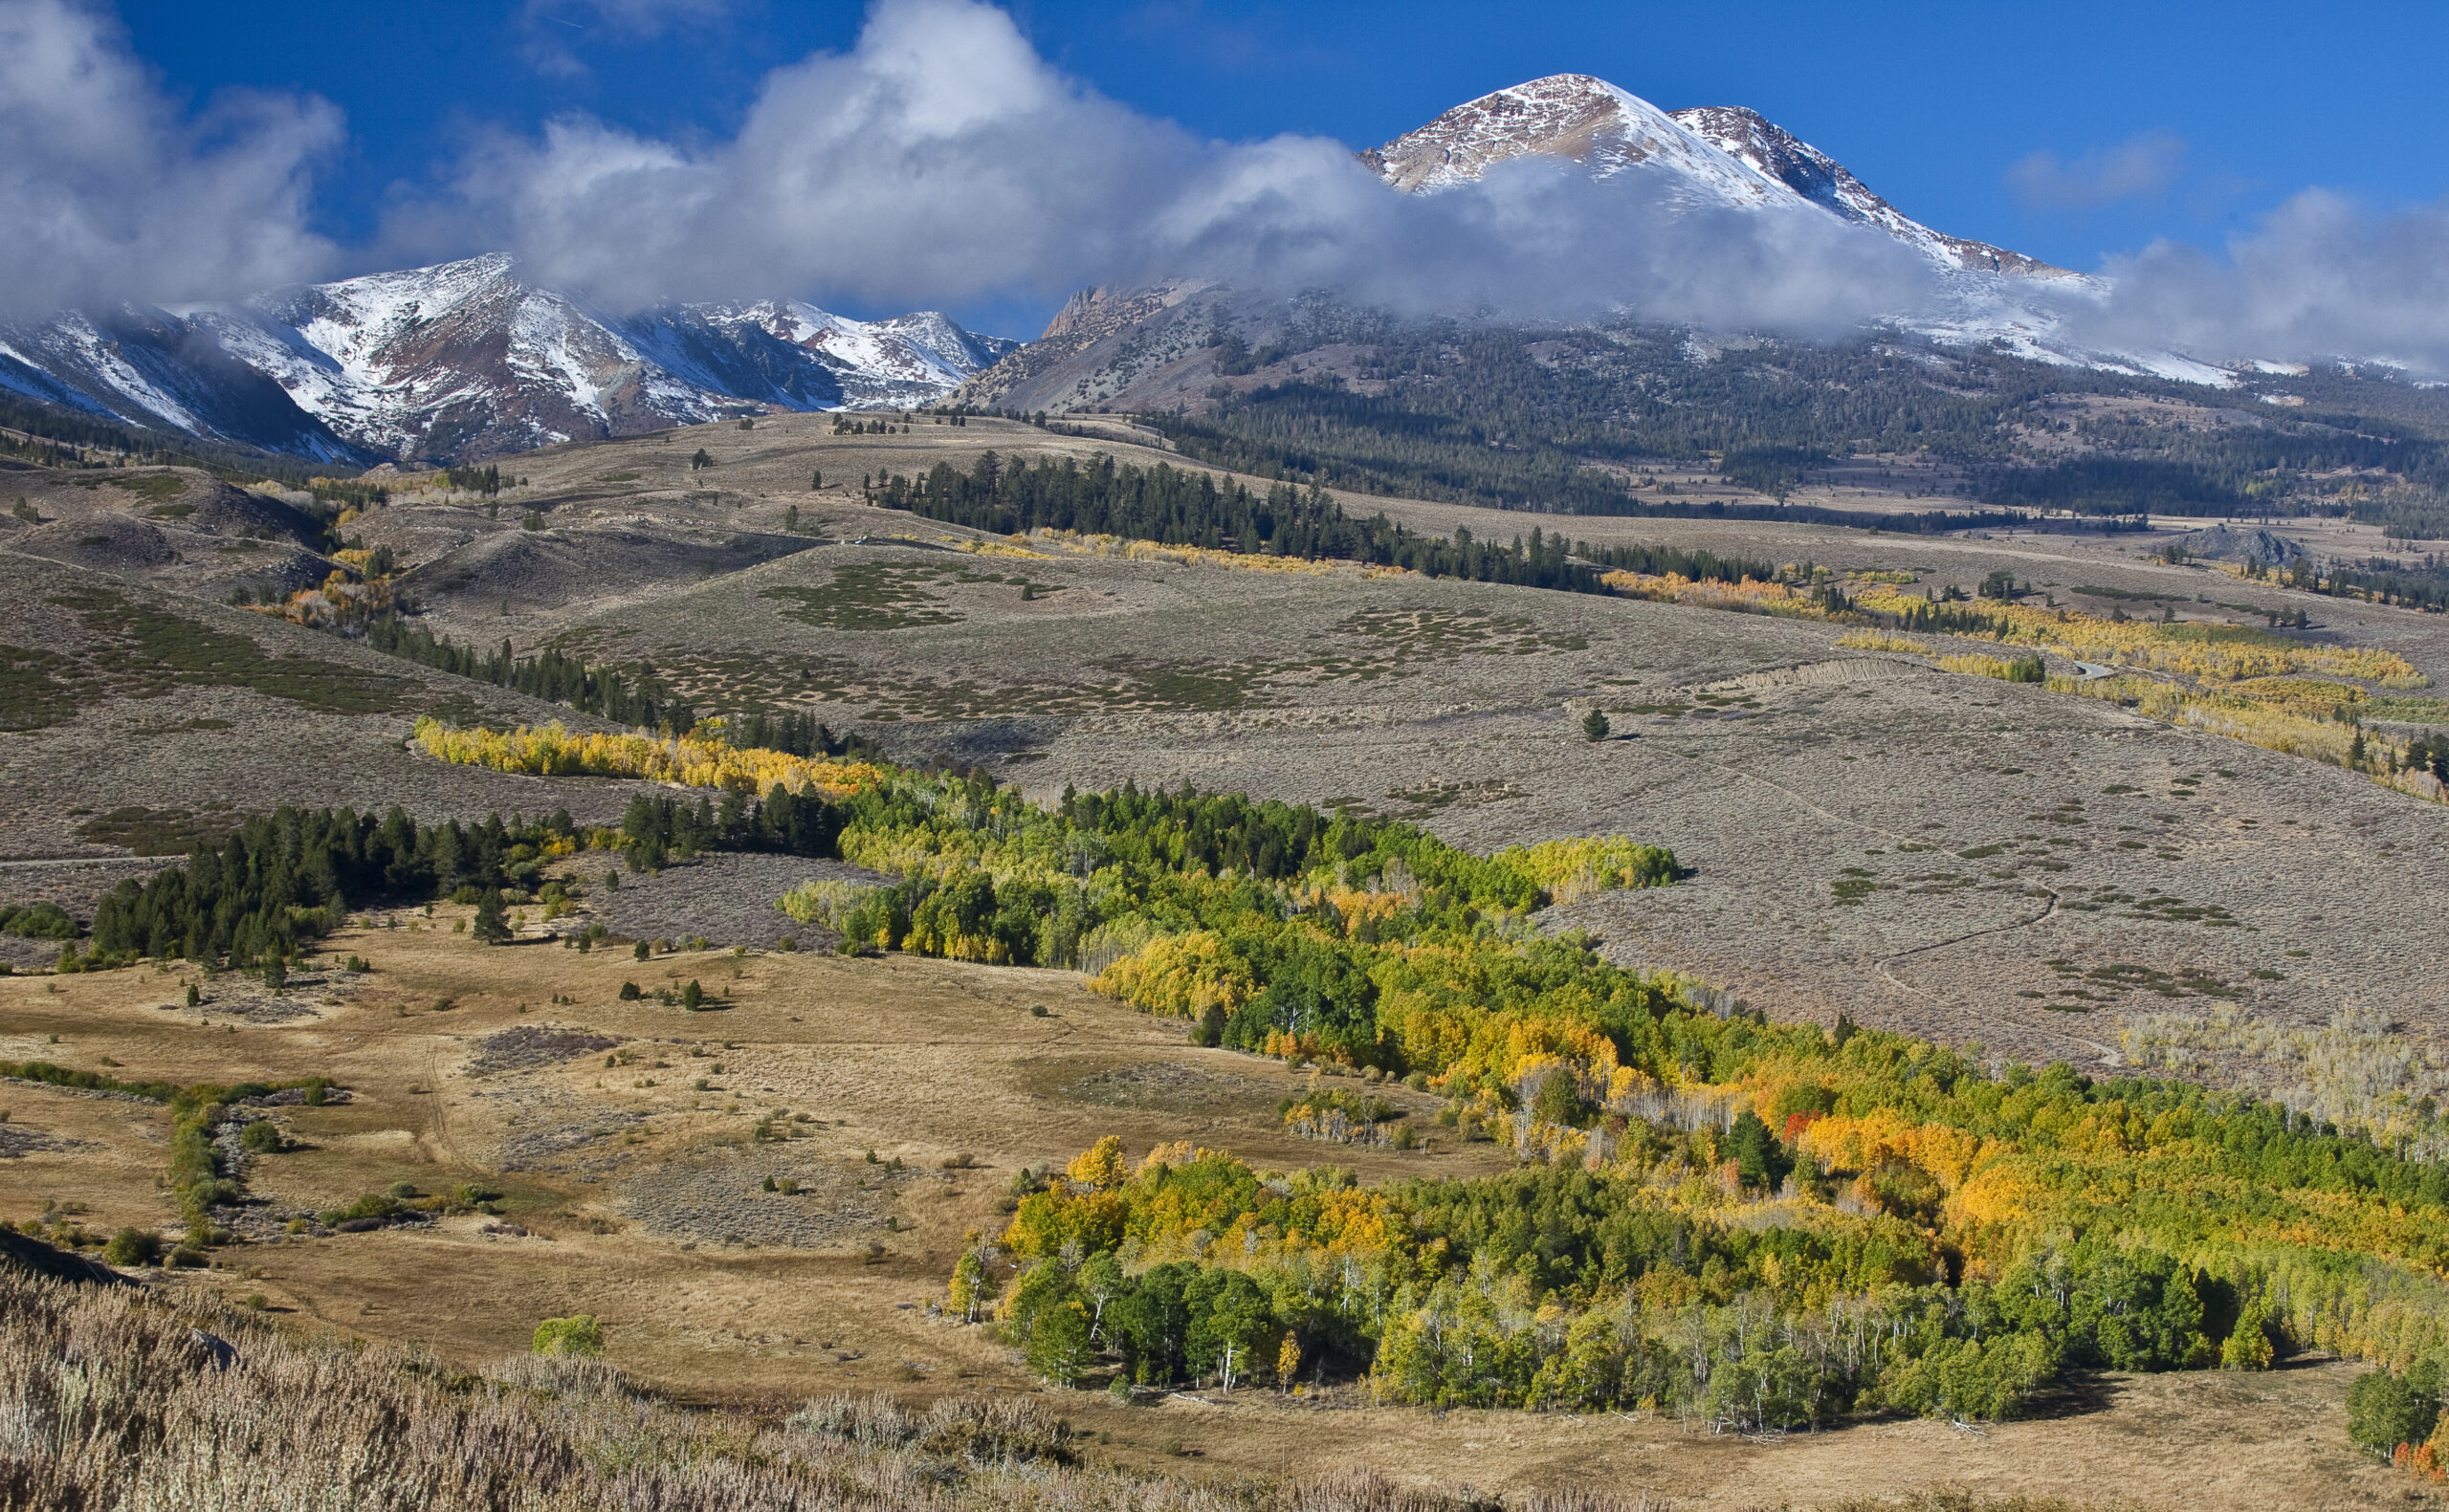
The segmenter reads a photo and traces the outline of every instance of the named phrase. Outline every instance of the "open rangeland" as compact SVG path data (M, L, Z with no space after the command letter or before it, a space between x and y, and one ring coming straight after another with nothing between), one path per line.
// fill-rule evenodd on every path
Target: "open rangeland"
M334 1076L346 1097L271 1110L297 1148L250 1159L234 1245L210 1269L164 1273L163 1286L250 1302L304 1331L425 1345L467 1368L522 1349L539 1320L588 1311L604 1320L610 1362L678 1399L785 1413L810 1394L870 1388L919 1402L952 1391L1048 1392L989 1332L939 1313L946 1271L967 1230L998 1226L1011 1175L1116 1132L1134 1152L1175 1139L1232 1150L1269 1167L1348 1164L1365 1179L1484 1173L1506 1163L1493 1145L1431 1142L1418 1151L1321 1145L1286 1136L1274 1107L1308 1078L1273 1062L1185 1045L1178 1028L1084 992L1070 975L927 961L720 951L581 953L542 939L486 949L455 930L466 909L371 917L328 942L334 958L362 953L370 974L307 973L277 997L220 976L185 1008L179 973L146 968L66 978L0 980L5 1054L141 1077ZM2342 1398L2354 1368L2312 1359L2268 1374L2085 1378L2022 1421L1975 1431L1894 1418L1765 1442L1666 1417L1376 1408L1352 1385L1308 1393L1188 1391L1127 1409L1095 1392L1055 1392L1052 1405L1093 1437L1090 1459L1204 1477L1374 1467L1409 1485L1644 1489L1694 1508L1815 1504L1951 1487L2156 1507L2324 1507L2404 1502L2408 1484L2345 1443ZM0 1212L61 1204L96 1229L161 1221L165 1114L124 1099L11 1082ZM474 1187L499 1194L481 1211L333 1233L314 1216L401 1182L428 1195ZM706 1012L662 1005L651 991L695 978L713 990Z
M2350 774L2087 700L1836 646L1840 626L1694 607L1334 568L1308 573L1033 547L1022 557L966 531L844 500L835 483L978 458L1112 454L1120 436L1055 436L1011 422L916 426L908 436L835 436L818 416L548 452L521 461L532 491L568 490L544 534L508 532L523 555L569 561L502 603L473 589L443 601L439 621L472 643L493 635L612 662L642 658L709 705L746 700L806 709L901 756L980 762L1042 798L1134 780L1262 795L1418 819L1455 842L1489 848L1562 834L1619 832L1671 846L1695 874L1676 889L1597 902L1578 916L1619 959L1703 975L1776 1014L1877 1022L2031 1059L2119 1064L2118 1016L2233 1001L2271 1023L2318 1027L2345 1005L2376 1009L2429 1036L2449 1030L2391 947L2449 903L2436 835L2442 811ZM2145 558L2157 538L2042 535L1984 541L1710 521L1567 519L1594 541L1659 539L1780 561L1804 559L1965 588L2002 567L2071 603L2080 588L2154 594L2204 624L2253 623L2248 608L2316 603L2331 644L2382 646L2449 676L2441 617L2325 600ZM649 506L726 511L770 532L797 506L807 548L737 572L666 576L631 594L591 592L585 542ZM1520 532L1521 515L1371 498L1428 531ZM717 455L720 491L596 499L584 489L679 489L696 440ZM1592 707L1608 713L1619 738L1589 744L1578 723Z
M2448 809L2358 774L2049 688L1940 669L1934 655L1982 644L1930 638L1921 655L1837 644L1844 627L1806 618L1076 540L1008 540L868 506L860 485L884 473L1047 456L1179 464L1119 421L1060 434L1003 420L850 436L803 415L533 453L497 499L412 484L341 530L398 561L390 587L458 645L651 668L701 711L804 711L899 761L974 766L1032 795L1184 784L1410 820L1470 849L1605 833L1670 846L1688 873L1670 887L1589 895L1541 921L1589 931L1615 962L1685 975L1778 1019L1860 1022L2109 1075L2181 1039L2192 1074L2271 1091L2389 1039L2430 1077L2449 1024L2421 950L2449 908ZM1276 1110L1311 1075L1218 1048L1090 992L1077 974L825 953L831 939L773 910L783 889L840 865L736 854L607 887L607 852L569 860L607 946L581 953L526 923L517 945L475 945L466 906L374 911L326 940L282 992L178 966L0 978L0 1057L181 1081L328 1075L346 1097L270 1110L298 1148L247 1155L233 1245L153 1283L251 1299L299 1328L428 1345L471 1366L522 1348L541 1318L601 1316L613 1363L676 1398L778 1411L823 1391L1046 1391L1004 1343L935 1310L966 1235L1001 1228L1016 1176L1116 1133L1133 1153L1182 1139L1276 1169L1340 1163L1368 1180L1497 1172L1510 1154L1442 1132L1412 1151L1293 1139ZM0 783L0 904L55 903L85 919L103 889L277 804L406 809L421 822L567 811L582 825L614 824L640 783L444 766L408 739L418 715L489 726L601 720L220 600L309 587L333 565L276 496L165 471L162 485L96 487L70 473L15 475L40 524L0 520L0 594L10 604ZM1887 1418L1767 1443L1674 1419L1375 1408L1357 1388L1176 1395L1132 1409L1076 1391L1056 1399L1114 1462L1213 1476L1371 1465L1420 1485L1646 1487L1696 1507L1825 1503L1946 1485L2190 1506L2312 1507L2399 1501L2419 1489L2348 1445L2342 1405L2356 1366L2309 1355L2274 1373L2087 1377L2022 1420L1975 1431ZM2002 569L2055 604L2214 627L2308 610L2306 645L2394 650L2430 678L2449 677L2449 621L2150 559L2173 533L1923 537L1734 520L1563 519L1576 539L1678 546L1967 592ZM96 1233L169 1221L167 1111L129 1100L11 1083L0 1095L0 1215L69 1216ZM1541 520L1420 500L1349 500L1428 532L1505 539ZM343 1233L322 1219L400 1183L460 1210ZM2302 1054L2256 1029L2318 1036L2349 1009L2349 1041ZM2387 705L2412 730L2449 719L2428 691ZM39 972L58 942L8 935L0 956ZM1875 512L1928 504L1868 486L1835 501ZM663 1000L696 981L705 1012Z

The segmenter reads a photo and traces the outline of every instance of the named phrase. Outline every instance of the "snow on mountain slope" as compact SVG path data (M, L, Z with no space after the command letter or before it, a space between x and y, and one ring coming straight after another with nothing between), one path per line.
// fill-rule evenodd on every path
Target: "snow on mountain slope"
M97 316L78 311L0 331L0 387L142 424L334 459L357 453L430 461L466 461L573 439L617 435L763 411L911 406L938 400L1017 343L975 335L933 312L858 322L797 301L668 306L616 316L521 279L511 258L491 255L270 293L236 303Z
M1568 159L1583 164L1596 178L1609 178L1644 164L1672 175L1670 195L1696 205L1761 205L1771 197L1769 184L1666 112L1613 85L1590 76L1559 75L1511 87L1452 108L1430 122L1360 157L1387 182L1405 192L1431 192L1476 180L1495 164L1530 154Z
M1019 344L1011 340L975 336L936 312L923 312L872 322L850 319L798 301L763 301L751 304L682 306L655 316L659 327L674 332L720 332L742 353L771 342L803 384L825 385L833 397L822 404L793 404L791 407L902 407L936 401ZM747 398L752 390L742 384L725 390ZM802 392L787 383L778 392Z
M237 307L194 312L222 330L226 347L277 380L304 408L360 445L387 455L435 459L495 454L564 440L717 418L721 399L658 371L632 346L564 296L520 283L507 258L491 256L265 295Z
M1937 231L1908 217L1828 156L1748 108L1702 107L1667 112L1590 75L1558 75L1517 85L1455 107L1412 132L1359 156L1387 185L1409 193L1437 193L1475 181L1500 163L1533 155L1577 164L1600 182L1644 173L1672 208L1754 210L1813 209L1890 236L1925 258L1939 275L1922 307L1894 314L1896 325L1951 345L1995 343L2016 355L2042 362L2223 385L2234 380L2222 369L2168 352L2097 350L2069 336L2069 317L2108 293L2107 284L2015 252Z
M263 372L225 350L212 331L168 312L123 304L110 309L68 312L47 320L0 323L0 388L91 414L325 460L348 460L354 449Z
M524 283L507 257L488 256L305 289L251 302L255 314L291 329L326 361L285 364L277 375L308 410L325 415L335 429L402 457L490 455L574 438L629 433L776 407L794 410L904 406L937 400L1011 344L973 336L935 313L861 323L792 300L729 305L666 305L626 317L593 311L568 296Z
M1666 176L1667 203L1688 208L1724 207L1757 208L1803 204L1893 235L1948 271L2028 276L2072 276L2022 254L1937 232L1905 216L1833 160L1747 108L1712 106L1668 112L1590 75L1558 75L1517 85L1462 104L1378 149L1359 155L1387 184L1408 192L1433 192L1476 180L1497 163L1533 155L1578 162L1602 181L1640 167Z
M2073 274L2023 254L1973 240L1945 235L1910 219L1861 183L1843 165L1746 107L1698 107L1672 112L1673 119L1752 171L1846 220L1883 230L1941 265L1964 271L2024 276L2067 277Z

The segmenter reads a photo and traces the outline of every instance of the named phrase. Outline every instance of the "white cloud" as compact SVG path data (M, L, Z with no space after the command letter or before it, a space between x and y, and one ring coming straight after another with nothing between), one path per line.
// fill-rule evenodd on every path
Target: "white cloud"
M2085 209L2120 202L2156 199L2167 192L2180 172L2190 149L2184 139L2164 130L2150 130L2108 148L2096 148L2068 164L2047 151L2033 152L2011 166L2005 178L2018 199L2029 208L2050 209Z
M632 307L672 299L796 296L875 310L1059 296L1081 285L1203 276L1274 294L1324 288L1408 313L1475 311L1556 319L1622 313L1705 325L1832 333L1925 306L1931 272L1891 239L1817 213L1689 210L1644 190L1643 169L1602 183L1547 158L1504 163L1478 184L1425 197L1392 193L1335 142L1301 136L1219 144L1095 95L1048 67L1004 11L971 0L880 0L854 48L774 71L730 141L673 142L572 116L533 134L499 133L458 163L450 191L404 205L387 229L391 254L514 250L535 278ZM328 272L336 250L307 228L312 170L342 137L338 110L315 98L232 93L189 113L132 55L115 22L78 0L0 0L0 309L37 310L115 297L165 302L227 298ZM2212 361L2389 357L2428 373L2449 373L2449 202L2386 211L2308 190L2216 255L2166 241L2112 264L2062 312L2069 338L2099 347L2183 351ZM2067 204L2166 187L2183 144L2142 139L2026 180ZM718 0L603 0L637 25L665 24Z
M1057 294L1090 283L1202 275L1282 292L1321 286L1405 308L1498 306L1519 314L1586 315L1624 304L1660 318L1835 328L1914 300L1926 275L1892 241L1816 214L1672 213L1634 177L1600 185L1544 162L1508 164L1478 186L1427 197L1393 194L1334 141L1288 136L1244 145L1210 142L1087 91L1048 66L1004 11L969 0L880 0L849 53L819 55L770 75L733 141L692 146L642 138L581 116L557 121L538 137L499 136L464 163L452 204L426 204L402 226L459 215L466 244L505 234L535 275L617 303L793 294L883 308Z
M2449 199L2408 208L2377 211L2331 192L2309 189L2291 198L2252 231L2230 240L2224 259L2166 240L2106 268L2114 285L2098 311L2079 318L2078 328L2109 344L2164 346L2211 361L2391 359L2430 374L2449 374Z
M814 292L858 300L954 299L1002 286L1064 283L1073 269L1106 264L1119 208L1155 201L1193 150L1181 132L1077 91L1043 65L1004 12L959 0L905 0L877 9L851 54L817 55L769 74L735 140L690 147L633 135L583 115L555 121L539 137L496 136L464 162L450 202L418 206L410 223L461 215L465 238L506 238L541 275L619 301Z
M1661 180L1652 193L1641 171L1604 182L1553 160L1530 156L1498 165L1475 183L1427 196L1393 193L1337 144L1308 139L1281 139L1218 155L1152 224L1143 252L1146 272L1177 270L1277 292L1327 287L1404 313L1486 311L1528 318L1584 319L1626 311L1663 320L1830 334L1917 305L1931 291L1931 269L1892 239L1811 209L1696 209L1670 200L1674 185Z
M131 54L116 22L70 0L0 0L0 202L10 208L0 242L0 300L14 308L39 310L95 298L128 297L159 301L209 298L315 275L328 266L333 249L305 227L311 169L342 138L341 113L320 99L249 93L224 94L192 119L180 110Z
M736 0L527 0L518 18L526 35L524 53L529 64L548 75L574 76L587 72L574 49L593 33L623 44L651 40L672 32L717 23L736 8Z

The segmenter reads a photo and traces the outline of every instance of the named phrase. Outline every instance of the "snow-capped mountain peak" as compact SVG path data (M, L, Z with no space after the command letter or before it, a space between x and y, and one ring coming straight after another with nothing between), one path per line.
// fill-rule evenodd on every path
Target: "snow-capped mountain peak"
M1772 208L1808 207L1890 233L1947 271L2022 276L2069 276L2060 270L2017 252L1937 232L1902 214L1834 160L1751 110L1739 107L1702 107L1669 112L1591 75L1557 75L1516 85L1454 107L1428 123L1359 156L1392 186L1409 192L1436 192L1476 180L1499 163L1532 155L1573 162L1602 181L1639 168L1666 176L1668 202L1693 208Z
M1679 188L1706 202L1761 204L1769 195L1761 180L1666 112L1604 80L1582 75L1560 75L1526 82L1467 102L1360 157L1391 186L1409 192L1435 192L1476 180L1498 163L1533 155L1578 162L1596 177L1608 178L1645 164L1675 175Z
M1965 271L2028 276L2071 277L2065 271L2013 251L1938 232L1908 217L1862 183L1841 164L1747 107L1697 107L1672 112L1674 120L1755 174L1844 219L1883 230L1942 265Z
M975 336L938 312L917 312L872 322L838 316L802 301L770 300L744 304L683 306L692 318L710 323L753 324L774 339L812 354L844 380L846 403L851 407L925 402L957 385L979 367L989 365L1014 343Z
M303 408L362 448L392 457L452 458L518 449L555 441L653 427L676 407L695 418L716 418L695 386L655 371L636 346L563 295L524 284L507 256L486 256L262 295L240 305L188 313L216 329L226 349L279 383Z
M574 439L625 434L772 409L906 407L938 400L1017 343L971 334L934 311L861 322L794 300L658 306L636 314L607 313L571 295L527 282L513 258L496 254L267 293L233 304L120 314L102 322L83 311L0 331L0 386L142 424L309 454L454 462ZM232 384L247 390L244 405L227 401Z
M2107 295L2107 284L2013 251L1934 230L1904 214L1833 158L1748 108L1716 106L1666 111L1613 84L1587 75L1558 75L1510 87L1457 106L1358 159L1394 188L1408 193L1442 193L1480 179L1499 164L1533 156L1570 165L1600 182L1640 178L1673 209L1820 213L1889 236L1923 258L1939 276L1917 307L1896 309L1891 323L1949 345L1997 343L2006 351L2034 360L2210 383L2228 382L2222 370L2171 352L2095 351L2068 335L2068 313Z

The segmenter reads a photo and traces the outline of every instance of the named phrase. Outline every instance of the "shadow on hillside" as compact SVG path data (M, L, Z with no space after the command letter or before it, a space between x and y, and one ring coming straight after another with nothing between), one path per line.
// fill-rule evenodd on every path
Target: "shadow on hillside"
M2016 1415L2026 1420L2053 1420L2077 1417L2106 1411L2114 1405L2127 1384L2119 1376L2090 1371L2067 1371L2059 1382L2026 1399Z

